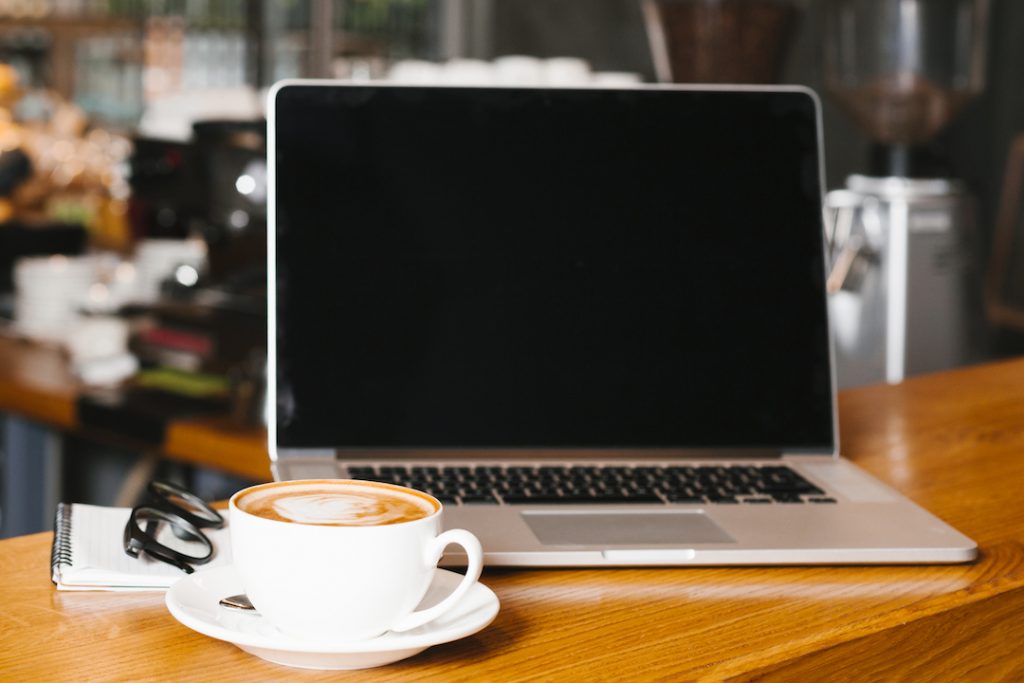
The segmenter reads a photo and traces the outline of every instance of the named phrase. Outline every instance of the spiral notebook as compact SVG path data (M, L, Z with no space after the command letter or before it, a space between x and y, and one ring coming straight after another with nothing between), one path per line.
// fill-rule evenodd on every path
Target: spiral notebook
M51 577L58 590L75 591L141 591L164 590L186 574L175 567L146 557L134 558L126 554L123 548L123 532L131 512L131 508L122 508L60 503L56 512L54 536L51 553ZM227 529L203 530L214 546L215 554L209 563L196 566L197 571L232 563Z

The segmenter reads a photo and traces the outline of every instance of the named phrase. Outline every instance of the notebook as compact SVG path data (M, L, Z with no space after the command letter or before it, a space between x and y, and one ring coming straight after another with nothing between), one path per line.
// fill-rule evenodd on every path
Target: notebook
M56 512L54 537L51 553L51 577L58 590L75 591L140 591L163 590L185 575L181 570L148 557L134 558L126 554L123 548L123 532L131 512L129 508L60 503ZM198 566L197 570L231 564L229 537L226 528L203 531L214 545L215 554L209 563Z

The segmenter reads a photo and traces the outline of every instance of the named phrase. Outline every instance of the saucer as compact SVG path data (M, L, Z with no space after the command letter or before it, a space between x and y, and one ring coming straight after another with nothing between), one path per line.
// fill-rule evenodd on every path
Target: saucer
M499 610L499 599L489 588L477 582L457 605L437 619L423 626L401 633L389 632L375 638L356 642L338 643L306 641L283 634L257 613L248 613L227 609L218 605L221 598L245 592L232 566L223 566L185 576L172 585L166 594L165 602L172 615L186 627L213 638L229 642L245 651L276 664L309 669L360 669L385 665L417 654L431 646L456 640L476 633L492 622ZM462 575L438 568L419 608L435 605L452 592L462 579Z

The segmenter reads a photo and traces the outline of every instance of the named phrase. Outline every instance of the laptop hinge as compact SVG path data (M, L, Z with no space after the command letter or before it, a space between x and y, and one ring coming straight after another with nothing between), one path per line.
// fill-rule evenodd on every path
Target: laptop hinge
M516 461L533 462L646 462L733 460L778 460L785 455L780 449L683 449L661 448L578 449L566 448L522 448L518 449L486 448L454 448L406 449L387 448L371 449L336 449L336 458L343 463L367 461L442 461L512 462Z
M277 448L277 454L278 458L293 458L297 457L314 459L335 459L338 454L336 449Z

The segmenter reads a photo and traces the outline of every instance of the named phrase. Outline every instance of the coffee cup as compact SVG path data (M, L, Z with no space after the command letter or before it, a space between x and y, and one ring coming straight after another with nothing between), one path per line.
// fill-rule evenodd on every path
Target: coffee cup
M283 633L302 639L341 642L369 639L390 631L406 631L429 623L455 606L477 580L482 570L482 549L476 537L462 529L441 532L442 504L423 492L390 484L352 480L301 480L263 484L238 491L229 502L229 524L234 566L249 599L262 616ZM452 593L433 607L416 610L430 585L443 551L450 543L462 546L468 559L466 575Z

